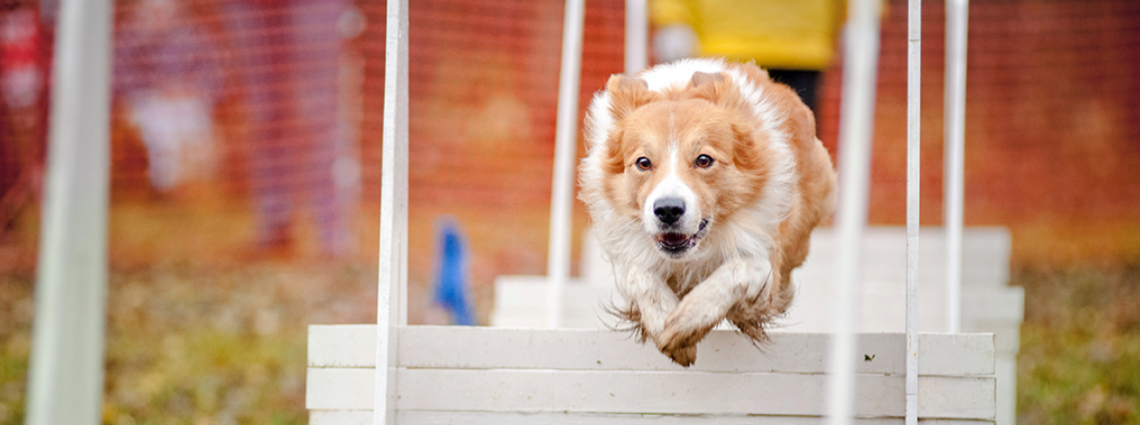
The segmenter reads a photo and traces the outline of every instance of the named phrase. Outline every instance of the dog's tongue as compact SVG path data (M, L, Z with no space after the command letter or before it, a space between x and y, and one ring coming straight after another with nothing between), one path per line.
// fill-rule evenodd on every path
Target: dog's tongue
M679 233L666 233L661 236L661 242L667 245L676 246L681 245L687 242L689 236Z

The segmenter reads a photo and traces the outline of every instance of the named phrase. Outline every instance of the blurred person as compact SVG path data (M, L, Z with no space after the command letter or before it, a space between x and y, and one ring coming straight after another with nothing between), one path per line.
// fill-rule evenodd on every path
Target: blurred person
M659 62L667 62L690 57L720 57L743 63L754 61L760 67L766 69L773 80L791 86L813 111L817 111L817 94L822 72L831 64L835 51L837 37L846 9L845 0L650 0L650 18L656 30L653 36L653 51Z
M0 237L14 225L13 220L30 201L39 203L43 171L43 141L45 133L46 112L42 98L45 94L46 67L41 61L44 36L37 9L33 7L9 4L0 11L0 108L0 153L6 156L0 164L0 171L4 171L2 178L12 179L0 183Z
M220 95L221 75L216 46L203 26L189 16L179 0L141 0L129 13L117 38L114 77L115 94L125 103L128 120L138 131L146 150L148 162L147 174L152 187L161 193L168 193L187 180L198 178L208 179L213 176L216 165L215 151L214 108Z
M464 235L458 224L451 217L437 221L439 248L435 282L433 286L433 305L429 308L428 315L436 314L431 324L476 325L473 308L469 294L469 282L468 251Z
M232 0L221 5L232 46L236 78L245 101L247 122L249 127L248 156L250 166L258 249L287 253L293 245L292 227L298 198L306 199L317 222L322 255L341 258L354 249L350 231L353 192L358 190L359 164L351 154L350 131L340 127L338 120L338 78L341 56L341 36L337 25L347 7L343 0Z
M0 46L2 57L0 64L0 91L8 108L15 110L24 110L35 106L39 98L40 91L43 86L43 75L38 64L39 44L40 37L37 15L32 8L16 8L0 15ZM33 114L24 115L32 119Z

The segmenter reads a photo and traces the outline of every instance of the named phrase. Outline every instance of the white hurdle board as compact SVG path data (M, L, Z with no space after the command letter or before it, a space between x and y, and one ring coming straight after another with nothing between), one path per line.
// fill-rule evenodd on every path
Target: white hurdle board
M542 424L546 423L615 424L635 423L798 424L819 423L826 411L822 396L826 383L827 351L830 335L818 333L777 333L759 348L735 332L715 331L699 344L697 364L687 369L673 364L653 347L632 341L626 333L601 330L549 330L438 326L405 326L398 328L396 421L400 424ZM995 414L994 347L992 334L927 334L920 336L920 416L925 423L974 424L992 423ZM312 425L372 423L376 339L375 325L314 325L310 327L306 403ZM904 412L905 335L901 333L859 333L856 412L861 424L901 424Z

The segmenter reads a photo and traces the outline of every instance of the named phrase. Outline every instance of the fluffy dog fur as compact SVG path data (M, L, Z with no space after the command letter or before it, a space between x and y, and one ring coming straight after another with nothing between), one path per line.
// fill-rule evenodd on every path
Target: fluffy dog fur
M617 308L643 342L648 339L676 363L687 366L696 360L696 344L716 325L726 318L753 341L765 341L765 327L788 307L794 293L789 274L807 257L810 231L834 210L835 174L827 152L816 137L813 114L789 87L772 82L766 72L755 66L701 58L657 66L632 77L615 74L589 107L586 125L589 153L580 166L581 199L587 204L604 251L614 267L618 289L629 304Z

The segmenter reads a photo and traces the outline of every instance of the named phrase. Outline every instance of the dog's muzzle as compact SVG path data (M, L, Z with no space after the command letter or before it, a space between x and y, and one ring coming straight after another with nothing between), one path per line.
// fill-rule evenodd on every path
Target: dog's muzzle
M689 234L673 231L668 231L658 234L655 239L657 244L658 249L671 258L678 258L684 255L688 251L696 246L700 240L704 237L707 232L708 219L702 219L698 227L697 233Z

